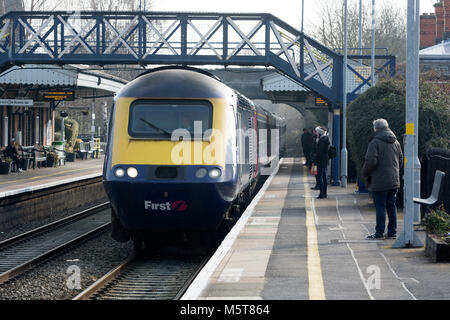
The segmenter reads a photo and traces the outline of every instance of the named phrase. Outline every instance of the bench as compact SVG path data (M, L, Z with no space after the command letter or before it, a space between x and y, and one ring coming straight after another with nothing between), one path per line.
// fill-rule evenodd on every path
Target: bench
M423 214L425 214L429 212L430 211L430 207L438 202L440 197L441 189L444 176L445 178L445 173L439 170L436 170L433 184L432 191L429 197L425 199L419 198L414 197L413 200L414 203L422 205L423 209Z
M60 167L62 162L65 166L66 158L66 152L63 150L58 149L54 148L54 150L58 155L58 159Z
M80 150L78 152L79 157L83 160L86 160L87 159L88 151L86 147L84 142L80 142Z
M38 166L39 169L40 167L40 163L42 162L46 162L47 158L46 159L46 154L45 150L40 150L34 149L34 155L32 159L33 165L33 169L37 168L36 167L36 163Z

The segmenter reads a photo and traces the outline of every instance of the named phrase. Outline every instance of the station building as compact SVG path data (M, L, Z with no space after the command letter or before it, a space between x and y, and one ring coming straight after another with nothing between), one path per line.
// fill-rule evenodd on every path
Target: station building
M80 66L69 66L64 68L53 65L27 65L22 67L14 66L0 75L0 143L2 147L7 145L13 137L23 146L31 146L37 143L41 145L51 145L54 140L55 114L60 111L65 101L72 101L82 97L97 97L112 96L124 85L126 81L99 71L89 70Z

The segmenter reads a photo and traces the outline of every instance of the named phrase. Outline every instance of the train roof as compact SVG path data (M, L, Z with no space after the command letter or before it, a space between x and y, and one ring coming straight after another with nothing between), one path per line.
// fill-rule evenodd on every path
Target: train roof
M118 92L117 97L141 97L164 98L226 98L232 92L230 88L221 82L219 78L206 71L192 67L178 66L169 66L167 67L162 67L149 70L140 75L135 79L127 84L123 89Z

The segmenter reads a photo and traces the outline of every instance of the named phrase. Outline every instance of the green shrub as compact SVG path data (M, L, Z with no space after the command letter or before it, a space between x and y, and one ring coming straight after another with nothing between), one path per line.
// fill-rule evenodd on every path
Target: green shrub
M64 124L65 128L64 134L65 136L65 151L68 152L73 152L74 147L78 136L79 130L79 126L78 122L74 119L70 118L65 118ZM61 139L60 135L61 129L61 117L59 116L55 116L55 140L57 140ZM59 137L58 139L56 138Z
M363 165L369 139L373 132L372 121L381 117L387 120L391 129L397 137L403 149L403 135L405 131L405 80L396 78L380 81L376 86L366 91L350 104L348 110L348 140L349 146L352 151L352 157L359 173ZM431 147L438 147L450 149L450 98L446 90L422 79L420 84L419 105L419 158Z
M435 211L433 210L426 215L424 220L424 224L428 233L434 234L444 238L445 239L449 238L450 228L450 215L446 213L442 206Z

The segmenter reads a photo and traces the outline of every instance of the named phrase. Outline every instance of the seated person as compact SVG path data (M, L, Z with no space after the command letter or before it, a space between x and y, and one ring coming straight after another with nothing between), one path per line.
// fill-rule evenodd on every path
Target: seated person
M12 160L16 165L16 170L18 169L19 172L22 172L22 170L20 166L21 162L21 156L19 153L18 148L19 150L18 145L15 140L16 139L12 139L9 144L6 148L5 150L6 156L7 157L11 158Z

